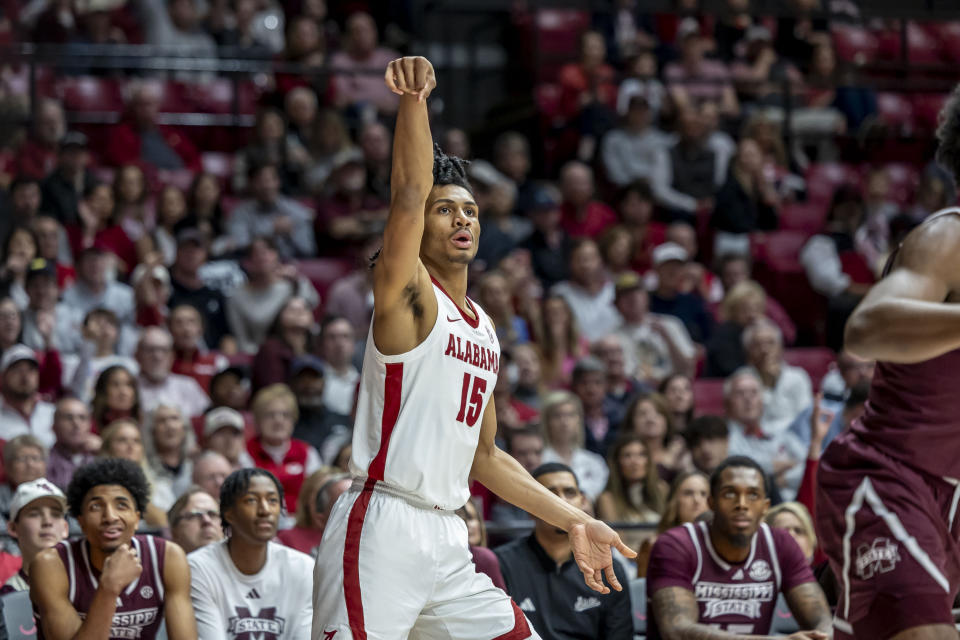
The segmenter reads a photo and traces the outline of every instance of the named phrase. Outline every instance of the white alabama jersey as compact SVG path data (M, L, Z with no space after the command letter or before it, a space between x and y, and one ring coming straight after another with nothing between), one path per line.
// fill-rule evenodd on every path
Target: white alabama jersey
M374 343L372 325L366 344L352 445L351 472L356 476L381 481L432 506L444 509L458 509L469 499L468 478L478 443L483 413L493 392L499 370L500 348L493 324L479 306L467 300L477 320L463 313L438 283L433 279L433 291L438 302L437 321L426 339L415 348L403 354L388 356L379 352Z

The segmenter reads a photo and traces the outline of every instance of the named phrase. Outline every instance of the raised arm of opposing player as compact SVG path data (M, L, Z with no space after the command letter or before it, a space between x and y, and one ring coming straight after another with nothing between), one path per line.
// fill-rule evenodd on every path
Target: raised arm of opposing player
M496 446L495 439L497 428L494 400L491 396L482 419L480 437L470 476L500 497L539 518L568 532L574 557L589 587L601 593L609 593L610 589L604 585L604 575L612 589L619 591L623 588L614 574L611 547L615 547L628 558L635 558L637 554L623 543L616 532L605 524L559 498L534 479L514 458Z
M845 347L858 356L869 359L900 363L913 363L933 358L960 347L960 304L946 304L951 293L960 291L960 215L944 215L922 225L909 234L902 245L891 273L872 288L848 320L845 332Z

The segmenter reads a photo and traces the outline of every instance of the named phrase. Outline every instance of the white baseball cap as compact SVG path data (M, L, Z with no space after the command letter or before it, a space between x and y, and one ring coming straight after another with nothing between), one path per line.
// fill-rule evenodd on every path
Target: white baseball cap
M210 411L205 417L203 433L205 437L211 435L220 429L226 427L231 427L241 432L245 431L245 425L243 417L239 412L229 407L219 407Z
M659 266L670 261L688 262L689 257L686 250L678 244L673 242L665 242L655 247L652 253L652 259L654 266Z
M58 501L65 512L67 508L67 502L64 494L57 486L45 478L40 478L33 481L20 484L15 491L11 500L10 515L10 521L15 521L20 510L27 506L32 502L41 498L50 497Z
M9 367L18 362L25 360L31 361L38 365L39 363L36 353L31 349L25 345L21 344L15 344L4 351L0 363L0 373L5 372Z

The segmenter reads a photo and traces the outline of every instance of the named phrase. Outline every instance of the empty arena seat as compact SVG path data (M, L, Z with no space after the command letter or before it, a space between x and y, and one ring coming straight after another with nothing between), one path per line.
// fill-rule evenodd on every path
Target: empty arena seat
M911 100L914 112L914 122L919 129L926 132L932 132L937 128L939 114L948 96L946 93L918 93L913 96Z
M697 415L708 414L720 415L724 414L723 380L717 379L698 379L693 382L693 389L696 412Z
M3 637L12 640L34 640L37 636L37 627L34 620L32 607L28 591L16 591L0 597L0 620L2 620L2 630L6 632Z
M779 594L770 630L772 634L787 636L799 631L799 626L788 606L782 593Z
M960 22L954 21L948 21L946 22L935 22L924 25L928 32L939 41L944 59L948 61L954 61L960 58Z
M557 54L572 58L576 56L579 49L579 35L590 26L590 14L586 11L575 9L561 9L545 8L537 10L535 23L536 27L538 49L540 53L548 55Z
M190 97L200 112L222 114L233 113L234 107L234 82L227 78L218 78L210 82L191 86L189 92ZM238 113L242 115L251 115L255 113L260 95L259 89L251 81L238 81L236 85L237 95L236 101Z
M820 383L836 359L836 355L831 349L824 347L803 347L784 350L784 360L791 365L803 368L809 375L815 390L819 389Z
M646 612L647 604L645 578L641 577L630 580L629 588L633 617L634 633L641 636L645 636L647 631L647 616Z
M907 25L907 61L912 64L935 64L941 62L941 47L939 39L933 36L930 32L911 20ZM879 59L894 61L899 61L902 55L901 50L902 35L899 26L877 32L876 37L878 45L877 55Z
M857 26L837 24L832 26L832 37L838 58L843 61L861 65L872 62L876 59L878 54L879 44L875 35L865 28Z
M837 187L843 184L849 184L857 186L861 185L861 176L859 170L854 166L838 163L818 163L810 166L805 174L808 200L822 202L830 202Z
M893 128L899 133L908 133L912 130L914 115L913 106L904 94L892 92L878 92L877 97L877 113L881 121Z
M799 231L808 234L814 234L822 229L827 213L827 204L822 202L805 202L801 203L791 203L782 206L779 211L779 230Z
M799 264L799 253L811 234L800 231L790 230L768 232L756 232L750 234L751 253L755 261L781 266L786 265Z
M62 101L65 109L69 111L94 112L121 112L124 107L124 103L120 87L117 82L111 79L95 77L81 76L61 78L57 83L56 93Z
M326 258L316 258L296 261L296 266L299 272L304 276L309 279L320 295L321 300L325 300L326 294L330 287L334 282L350 273L354 268L354 263L348 259Z
M551 83L541 83L536 86L535 91L535 100L538 111L543 119L549 123L560 114L560 103L561 91L559 85Z

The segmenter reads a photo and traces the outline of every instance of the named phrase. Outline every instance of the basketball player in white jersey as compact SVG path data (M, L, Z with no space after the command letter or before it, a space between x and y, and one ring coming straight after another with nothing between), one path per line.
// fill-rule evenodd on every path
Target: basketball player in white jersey
M432 65L420 56L391 61L386 73L386 85L401 96L394 140L390 211L382 248L373 265L374 314L364 359L350 465L355 485L339 499L331 515L321 543L314 578L313 640L448 638L456 640L516 640L539 638L517 606L483 574L476 574L468 548L466 526L454 512L469 499L468 479L473 477L504 499L569 533L574 555L589 587L608 594L603 575L613 589L622 589L612 570L611 546L635 558L612 529L550 493L511 457L495 446L496 422L492 395L499 369L500 349L490 318L466 296L468 266L476 253L481 229L478 210L465 175L465 162L433 150L426 101L436 84Z

